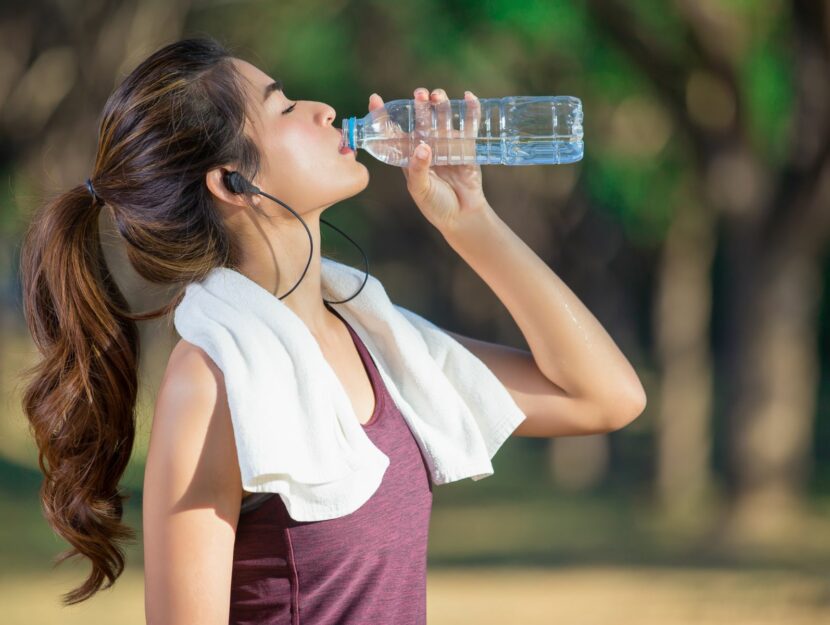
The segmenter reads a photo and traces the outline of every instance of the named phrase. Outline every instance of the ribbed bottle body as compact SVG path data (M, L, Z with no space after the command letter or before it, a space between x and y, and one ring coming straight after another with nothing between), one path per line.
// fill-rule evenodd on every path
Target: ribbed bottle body
M401 167L408 166L409 157L420 142L431 145L433 156L432 165L527 165L572 163L581 159L584 151L581 100L571 96L511 96L502 98L460 99L436 103L412 100L394 100L360 118L352 117L343 120L343 143L354 149L363 149L382 162Z

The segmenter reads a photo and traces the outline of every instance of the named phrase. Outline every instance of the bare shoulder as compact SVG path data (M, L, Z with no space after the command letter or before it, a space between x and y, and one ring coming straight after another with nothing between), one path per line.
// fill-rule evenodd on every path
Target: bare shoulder
M180 374L173 377L175 382L182 382L182 377L195 376L194 382L224 384L222 372L216 364L202 348L184 339L180 339L173 348L168 359L165 377L172 372ZM188 374L181 376L181 370L185 370Z
M168 401L179 401L186 400L202 406L211 404L213 417L221 419L223 411L228 413L223 372L205 351L198 346L181 338L171 351L159 389L158 398Z
M148 450L148 465L152 455L161 458L179 457L177 464L184 466L188 464L181 454L192 454L190 462L194 487L223 491L222 496L238 505L242 495L241 480L230 414L222 371L203 349L181 338L172 350L158 390Z

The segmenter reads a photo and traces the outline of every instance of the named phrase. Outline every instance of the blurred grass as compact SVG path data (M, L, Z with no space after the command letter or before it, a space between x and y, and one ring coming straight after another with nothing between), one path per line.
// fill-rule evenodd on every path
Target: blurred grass
M830 621L830 586L826 577L793 570L748 571L744 570L643 567L569 566L544 571L522 568L430 569L427 581L427 622L431 625L501 625L505 623L537 624L566 623L570 625L727 625L821 625ZM117 580L115 587L101 592L85 604L63 608L58 604L58 596L76 582L82 571L79 566L73 577L71 570L0 576L0 600L3 606L3 622L12 625L101 625L116 622L120 625L144 624L143 581L140 569L130 568Z

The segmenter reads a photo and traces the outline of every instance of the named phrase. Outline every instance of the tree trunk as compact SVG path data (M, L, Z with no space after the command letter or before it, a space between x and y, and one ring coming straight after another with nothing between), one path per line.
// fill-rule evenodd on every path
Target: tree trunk
M658 278L655 321L656 351L661 373L660 394L657 410L657 451L656 486L658 502L670 518L677 521L706 521L706 516L699 513L712 503L712 476L711 463L712 365L709 341L711 310L711 293L710 274L715 245L715 225L709 210L691 202L680 206L665 241Z
M821 297L821 265L810 251L783 248L754 253L750 250L739 262L737 274L746 284L733 291L732 320L733 360L728 372L730 383L728 414L727 452L731 506L722 537L732 543L766 540L795 531L804 516L804 495L812 465L811 444L818 384L819 360L817 345L818 314Z

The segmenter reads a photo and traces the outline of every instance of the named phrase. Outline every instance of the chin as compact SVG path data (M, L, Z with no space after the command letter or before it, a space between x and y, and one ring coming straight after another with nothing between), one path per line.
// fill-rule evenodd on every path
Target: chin
M365 183L363 187L364 189L368 185L370 178L369 170L368 169L363 163L359 163L365 173Z
M351 187L341 194L333 201L324 205L324 209L348 199L357 195L367 188L369 180L368 171L367 174L358 182L350 186Z
M359 182L356 182L353 188L353 193L350 195L355 195L364 190L368 186L370 179L369 171L364 164L357 162L361 167L361 174L359 178Z

